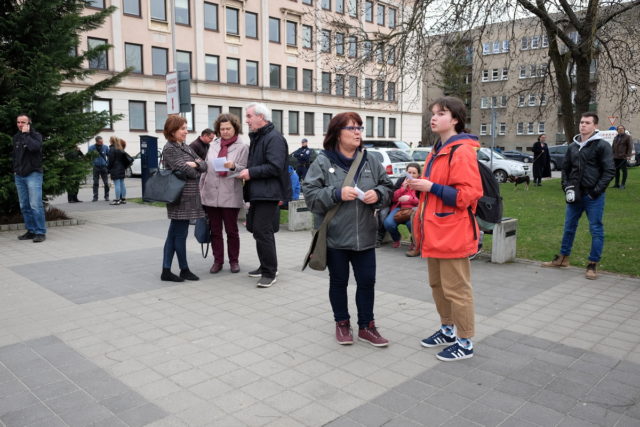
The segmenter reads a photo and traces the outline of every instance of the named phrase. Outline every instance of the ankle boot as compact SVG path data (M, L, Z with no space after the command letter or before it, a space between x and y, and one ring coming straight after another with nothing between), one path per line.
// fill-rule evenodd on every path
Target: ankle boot
M168 268L163 268L161 276L161 280L164 281L182 282L185 280L170 272L172 271Z
M193 273L187 268L188 269L182 269L180 272L180 278L192 281L196 281L200 278Z
M570 265L569 262L569 256L567 255L563 255L557 254L559 255L555 255L554 259L551 261L547 262L543 262L542 265L544 267L567 267Z

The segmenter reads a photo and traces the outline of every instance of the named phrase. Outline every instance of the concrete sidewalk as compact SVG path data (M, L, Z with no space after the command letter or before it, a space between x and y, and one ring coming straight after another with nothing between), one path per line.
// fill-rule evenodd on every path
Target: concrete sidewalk
M640 280L604 273L595 281L585 280L582 269L543 269L529 262L493 266L485 257L471 262L477 309L476 356L469 360L451 363L437 362L434 350L422 348L419 341L434 332L439 322L426 280L426 261L404 256L404 249L379 248L375 316L381 333L392 342L388 348L376 348L360 342L344 347L335 343L326 272L299 271L309 240L309 233L281 231L277 236L280 275L274 287L261 290L246 273L258 265L253 238L245 230L241 234L241 274L230 274L228 264L217 276L207 273L213 259L203 260L193 237L188 242L190 267L202 280L174 285L160 281L162 248L168 223L164 209L131 204L112 206L103 201L92 203L89 188L82 188L80 198L84 203L67 205L65 197L54 201L75 218L87 220L85 225L49 229L46 243L18 242L18 232L0 232L0 425L5 426L358 426L476 426L639 426L640 414ZM139 180L127 179L129 198L139 195ZM354 286L350 288L351 315L355 317Z

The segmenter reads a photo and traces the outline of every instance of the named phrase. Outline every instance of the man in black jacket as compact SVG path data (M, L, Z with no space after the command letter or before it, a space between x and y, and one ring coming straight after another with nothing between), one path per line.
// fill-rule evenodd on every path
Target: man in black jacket
M237 178L245 180L244 191L244 202L251 202L247 218L248 228L253 234L260 263L260 268L249 272L250 277L260 277L257 287L269 287L276 282L277 268L277 259L275 238L274 233L278 230L279 218L279 212L278 205L280 201L289 200L291 192L291 187L287 164L288 148L286 140L274 127L269 109L263 104L257 103L247 105L246 114L246 121L250 129L250 144L247 167L238 174Z
M597 279L597 264L600 260L603 249L604 239L604 232L602 220L605 203L605 191L615 172L611 145L605 140L600 138L596 129L598 122L598 116L592 112L582 113L579 126L579 135L575 136L566 153L562 171L562 187L565 192L565 198L567 203L563 236L560 253L552 261L543 263L543 267L567 267L578 223L582 213L586 212L589 223L589 228L592 238L591 248L586 271L586 279Z
M613 142L612 146L615 168L615 183L613 188L617 188L624 189L627 178L627 161L631 158L633 146L631 136L627 134L624 126L617 126L617 134ZM620 183L620 172L622 172L622 180Z
M190 146L193 150L201 159L206 160L206 158L210 144L213 140L215 136L214 130L207 128L201 132L201 136L192 142L191 142Z
M42 160L42 148L43 144L41 134L33 129L30 118L26 114L22 114L17 117L18 132L13 137L13 150L12 154L14 177L19 199L20 207L27 232L17 237L21 240L32 240L36 243L46 240L46 229L45 214L42 196L43 173Z

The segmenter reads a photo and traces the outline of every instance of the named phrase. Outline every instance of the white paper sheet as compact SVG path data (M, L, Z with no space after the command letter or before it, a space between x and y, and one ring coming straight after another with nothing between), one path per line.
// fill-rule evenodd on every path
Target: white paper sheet
M359 199L364 202L364 198L365 192L364 192L356 186L355 189L358 193L358 199Z
M229 169L223 166L227 161L226 157L217 157L213 159L213 162L214 170L220 172L229 171Z

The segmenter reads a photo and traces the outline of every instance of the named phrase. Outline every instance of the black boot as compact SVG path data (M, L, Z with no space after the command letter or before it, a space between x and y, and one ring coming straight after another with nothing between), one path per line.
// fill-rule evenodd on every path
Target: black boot
M183 278L179 277L171 272L171 270L167 268L163 268L161 276L161 280L164 281L183 282L184 280Z
M73 196L75 202L78 203L83 202L79 200L77 196L77 194L75 194L74 197Z
M180 278L192 281L198 281L199 279L199 277L194 274L187 268L188 269L182 269L180 272Z

